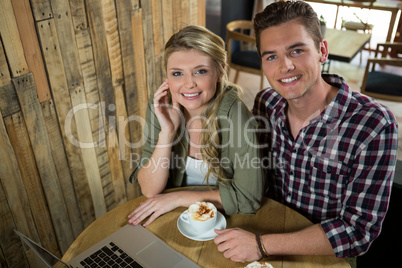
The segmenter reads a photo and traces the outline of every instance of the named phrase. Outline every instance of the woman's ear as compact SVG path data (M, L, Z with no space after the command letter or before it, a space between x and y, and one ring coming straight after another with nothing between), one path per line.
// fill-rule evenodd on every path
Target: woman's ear
M217 83L218 82L221 82L223 77L224 77L224 73L220 73L218 79ZM222 66L223 72L224 72L228 71L226 69L226 64L223 64Z

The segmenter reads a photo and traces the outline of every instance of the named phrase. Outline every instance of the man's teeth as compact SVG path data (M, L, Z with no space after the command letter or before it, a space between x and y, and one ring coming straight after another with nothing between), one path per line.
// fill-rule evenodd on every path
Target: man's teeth
M182 94L186 97L194 97L200 94L201 93L196 93L186 94L184 93Z
M285 79L281 79L281 82L285 83L289 83L293 81L298 79L299 77L300 76L296 76L289 78Z

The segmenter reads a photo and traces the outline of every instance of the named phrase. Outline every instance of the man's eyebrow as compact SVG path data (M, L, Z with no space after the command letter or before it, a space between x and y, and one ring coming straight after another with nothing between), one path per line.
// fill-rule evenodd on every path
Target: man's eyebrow
M302 42L294 44L290 46L289 46L287 50L288 50L298 47L306 46L306 44Z
M276 52L274 51L263 51L261 55L261 58L265 56L266 55L273 54Z
M306 46L306 44L302 42L298 43L296 43L288 47L287 50L290 50L295 48L298 47ZM277 52L273 50L271 51L263 51L261 55L261 57L264 57L265 55L274 54Z

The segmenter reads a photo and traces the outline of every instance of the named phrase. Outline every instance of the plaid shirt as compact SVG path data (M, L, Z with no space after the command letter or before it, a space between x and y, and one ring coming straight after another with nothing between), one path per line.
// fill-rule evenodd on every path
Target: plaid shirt
M265 131L260 141L270 147L264 154L271 156L271 160L274 178L268 180L269 196L298 211L315 222L320 222L332 246L337 257L343 257L360 255L367 251L373 240L379 235L384 217L387 211L396 162L397 146L397 124L391 112L385 107L367 96L351 91L343 79L335 75L323 75L324 80L340 89L336 96L323 112L315 115L307 126L301 129L295 140L291 136L286 124L286 110L287 102L273 88L268 88L258 93L254 102L253 113Z

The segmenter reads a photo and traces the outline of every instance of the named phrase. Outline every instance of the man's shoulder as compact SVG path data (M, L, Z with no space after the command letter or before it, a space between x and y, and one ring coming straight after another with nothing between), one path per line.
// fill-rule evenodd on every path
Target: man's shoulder
M370 97L355 91L352 91L350 103L348 110L350 114L354 114L358 113L360 117L367 118L384 121L383 123L388 124L396 124L396 120L393 114L388 107L376 100Z
M354 91L350 88L342 77L331 74L327 75L323 75L324 80L328 83L340 89L339 90L336 100L337 104L340 105L343 115L344 121L353 117L355 122L374 122L380 120L384 125L396 123L396 121L392 113L389 108L382 104L378 101L359 92Z
M268 86L268 88L262 90L258 92L256 96L254 101L253 114L257 115L261 113L262 112L268 112L273 110L276 106L283 98L283 97L272 88Z

